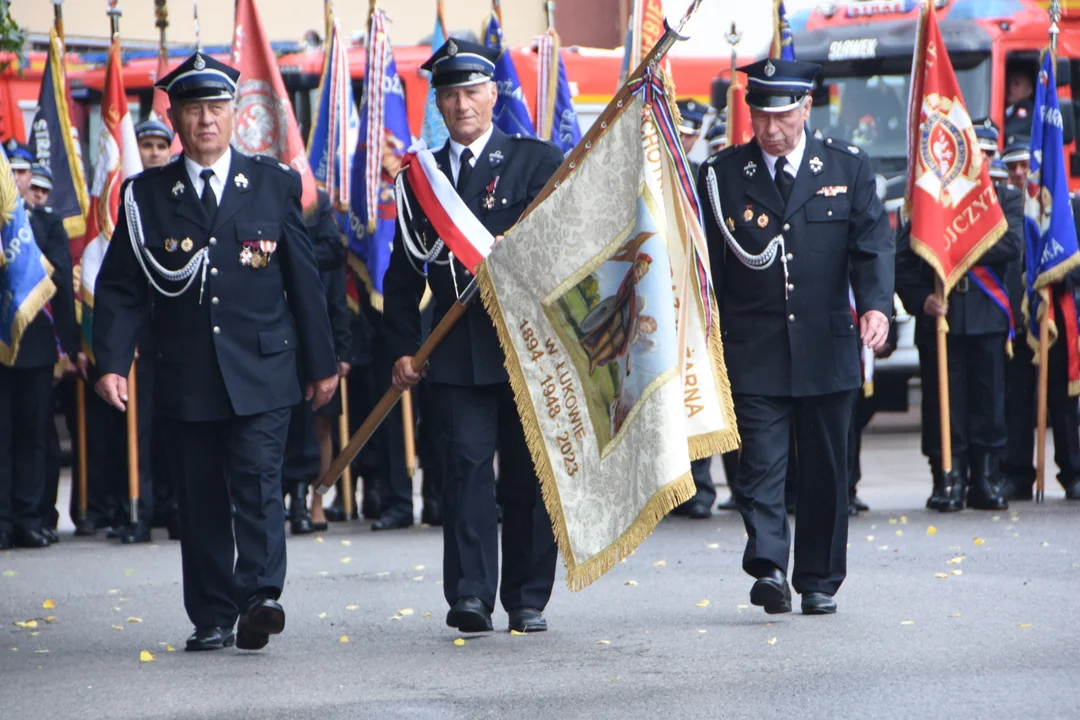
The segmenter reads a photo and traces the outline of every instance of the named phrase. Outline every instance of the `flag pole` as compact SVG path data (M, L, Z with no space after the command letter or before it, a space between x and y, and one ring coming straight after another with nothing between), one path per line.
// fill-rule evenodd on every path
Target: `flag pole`
M547 27L549 31L555 28L555 7L556 3L555 0L545 0L545 6L547 21ZM500 22L501 24L501 17Z
M938 397L939 401L941 468L943 475L947 475L953 471L952 460L951 427L947 340L948 326L945 315L939 315L936 320L937 342ZM943 308L947 307L946 303L947 297L944 291L941 279L937 277L936 282L937 295Z
M63 0L52 0L54 7L54 26L59 37L63 40L64 34L64 29L62 7Z
M155 0L155 25L159 30L159 56L167 58L166 35L166 31L169 25L167 5L167 0Z
M401 397L405 463L407 476L414 477L417 467L415 437L415 426L413 408L413 395L411 390L406 390Z
M198 0L192 0L193 14L193 27L196 51L201 53L202 49L200 29L198 14Z
M665 22L665 33L629 76L624 84L573 150L568 155L538 195L524 212L518 222L529 214L554 191L577 166L608 126L621 112L631 97L630 83L642 77L649 67L655 67L677 41L687 39L679 33L700 5L701 0L694 0L675 29ZM325 494L367 442L401 397L403 391L393 385L383 396L318 482L316 489L321 494ZM479 294L479 286L474 278L461 294L457 302L448 310L412 359L412 370L419 372L427 363L436 348L448 335L454 326L466 313Z
M349 415L347 378L342 375L339 385L339 390L341 401L341 414L338 420L339 448L345 448L349 441ZM351 467L347 465L344 470L342 476L343 507L346 521L351 520L353 505L353 481L351 473Z
M128 380L128 395L126 417L127 443L128 477L128 487L130 508L130 521L132 525L138 524L139 478L139 450L137 396L137 381L136 364L133 360L130 370Z
M1036 475L1035 502L1040 503L1044 501L1046 454L1047 413L1048 397L1048 366L1050 325L1049 327L1051 304L1053 300L1053 289L1048 285L1047 294L1039 324L1039 350L1037 392ZM1049 5L1048 12L1050 22L1049 35L1049 49L1055 76L1059 28L1058 23L1061 16L1060 0L1052 0Z

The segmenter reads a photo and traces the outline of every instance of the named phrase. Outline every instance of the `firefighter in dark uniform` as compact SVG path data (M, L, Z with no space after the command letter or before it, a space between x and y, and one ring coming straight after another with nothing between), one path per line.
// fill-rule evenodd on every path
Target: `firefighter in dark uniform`
M819 66L810 63L769 59L739 69L748 74L748 96L755 141L727 148L706 162L698 177L725 353L742 445L733 491L748 537L742 568L757 579L750 592L751 602L774 614L792 610L787 571L791 540L784 499L788 462L799 463L793 588L802 595L803 614L829 614L837 610L833 596L845 578L848 513L848 434L856 393L861 386L860 343L876 350L886 342L892 308L894 254L889 222L877 194L869 157L846 142L812 137L806 131L811 91ZM788 443L793 426L804 451L791 458ZM853 317L848 297L849 277L856 299L858 318Z
M428 374L430 432L436 433L443 476L444 596L451 607L446 622L464 632L490 631L499 575L499 545L493 460L497 448L500 458L500 491L503 507L501 603L509 615L509 629L524 632L544 631L548 625L542 613L552 591L557 555L552 529L522 430L494 326L482 307L473 307L435 351ZM555 145L538 139L505 135L491 123L497 92L492 79L497 52L473 43L450 39L423 66L431 72L438 105L449 131L450 141L433 153L436 161L475 216L496 238L510 228L560 165L563 156ZM386 334L395 362L392 379L397 387L413 387L421 377L410 367L421 338L420 302L425 288L424 258L415 258L405 246L400 224L384 284ZM469 272L443 250L427 267L427 280L434 297L433 323L437 324L469 283ZM411 208L410 236L430 248L437 240L410 189L404 198Z
M242 649L259 649L284 628L285 613L278 601L285 579L284 511L280 476L290 410L306 396L318 407L326 403L337 388L337 369L323 292L301 211L301 179L294 170L266 156L247 157L230 148L237 70L197 52L156 85L170 94L170 118L184 146L183 157L164 167L144 171L122 186L120 217L96 284L93 346L101 376L95 390L112 405L123 410L128 399L126 380L140 327L148 326L155 342L155 410L164 419L178 485L185 608L195 628L186 649L207 651L235 644Z
M1017 337L1013 357L1008 363L1006 404L1008 431L1007 449L1002 464L1001 494L1008 500L1032 500L1036 473L1033 461L1037 374L1034 353L1027 341L1028 330L1021 310L1025 292L1023 256L1009 268L1006 283L1017 324ZM1058 338L1049 348L1047 408L1054 440L1054 457L1059 470L1057 478L1066 492L1067 499L1080 500L1080 429L1078 421L1078 398L1069 395L1068 360L1064 319L1059 296L1054 299ZM1026 186L1030 160L1029 137L1010 138L1002 159L1013 185L1022 192ZM1065 292L1072 292L1078 281L1075 271L1064 279ZM1074 219L1080 232L1080 199L1073 197L1072 202Z
M41 499L46 490L47 452L53 415L51 398L54 368L62 352L72 360L79 350L79 332L75 319L70 250L62 220L47 207L29 208L29 222L36 244L52 266L52 279L57 291L49 303L52 317L43 308L24 330L13 366L0 365L0 551L14 547L41 548L49 546L50 536L42 530ZM25 197L29 194L33 156L27 147L20 145L10 153L10 163L19 192Z
M910 226L906 223L898 230L896 277L897 292L908 313L916 319L916 342L919 352L922 383L922 450L931 467L932 493L926 503L928 509L954 513L966 507L985 510L1002 510L1009 506L999 492L1001 461L1007 441L1005 414L1005 367L1012 319L1004 283L1009 265L1018 261L1023 240L1023 212L1020 192L1005 185L996 185L998 200L1008 222L1008 232L980 257L977 265L952 289L944 308L935 292L935 273L910 247ZM948 366L953 473L945 474L942 469L938 388L936 318L945 314L948 324ZM976 122L975 127L985 162L991 162L997 151L998 131L992 122Z
M1005 137L1030 137L1034 106L1035 81L1038 71L1033 62L1027 61L1011 62L1007 72L1006 82Z

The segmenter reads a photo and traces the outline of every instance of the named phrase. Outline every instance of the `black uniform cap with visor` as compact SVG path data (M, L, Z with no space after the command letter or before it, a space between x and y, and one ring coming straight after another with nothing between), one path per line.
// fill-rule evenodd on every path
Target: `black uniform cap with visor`
M480 84L491 81L495 70L495 64L499 56L499 51L479 44L454 38L450 38L420 67L431 73L431 86L436 89L441 88L463 87Z
M821 70L820 66L814 63L768 58L737 69L747 75L746 98L747 106L759 111L773 113L786 112L795 108L813 91L815 79Z

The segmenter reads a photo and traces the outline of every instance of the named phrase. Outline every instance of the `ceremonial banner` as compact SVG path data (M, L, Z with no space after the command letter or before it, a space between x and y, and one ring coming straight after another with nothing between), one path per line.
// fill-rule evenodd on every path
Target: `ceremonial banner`
M56 289L50 276L54 270L37 244L29 222L29 217L17 187L5 153L0 146L0 261L0 363L10 366L14 364L24 330L45 308Z
M536 39L538 56L537 109L538 135L555 143L566 153L573 149L582 137L577 114L573 104L571 91L565 67L560 52L560 40L555 30L552 28Z
M946 296L958 281L1007 230L1007 224L989 175L989 166L984 161L933 11L924 4L918 26L909 107L909 172L905 211L911 222L911 243L913 251L925 260L941 278Z
M689 461L737 448L738 438L707 273L708 255L686 165L660 81L649 73L564 180L494 248L477 272L483 301L497 328L522 422L572 589L585 588L633 551L668 511L694 495ZM643 116L660 142L646 148Z
M353 94L347 49L341 40L338 22L328 17L327 40L324 57L324 67L317 95L318 99L308 141L309 162L317 185L327 191L334 208L339 211L347 209L351 196L351 179L352 163L359 138L360 121Z
M437 149L445 144L449 136L441 115L437 107L434 88L429 88L422 125L421 136L428 148ZM447 40L447 35L443 12L443 5L442 0L436 0L436 14L431 43L432 52L438 50Z
M168 113L170 106L168 95L165 90L155 87L153 91L150 119L160 121L171 130L173 129ZM169 72L167 48L163 47L159 50L157 71L154 80L155 84L160 78L166 77ZM170 152L174 155L182 153L182 146L179 136L174 134L173 140L170 147Z
M510 54L504 43L500 17L496 11L499 4L495 3L483 33L486 47L498 50L500 54L496 62L493 80L497 85L498 96L494 110L494 124L505 133L512 135L519 133L530 137L537 134L530 116L518 75Z
M782 0L774 0L773 21L775 29L769 57L790 61L796 61L794 41L787 15Z
M1056 89L1054 57L1048 51L1043 58L1036 85L1032 126L1030 171L1025 194L1025 273L1027 306L1024 314L1037 320L1029 323L1028 343L1038 358L1040 321L1045 313L1050 312L1050 344L1057 340L1057 332L1054 303L1049 302L1051 291L1057 297L1063 313L1068 345L1069 395L1080 395L1080 340L1077 336L1077 311L1071 290L1063 282L1066 275L1080 264L1080 253L1065 169L1062 117Z
M91 349L94 296L96 281L117 221L120 187L127 178L143 170L124 86L120 59L121 49L119 39L114 39L110 48L102 94L101 116L102 120L97 140L98 158L92 185L86 236L87 240L81 261L81 287L82 311L81 320L85 348Z
M625 83L629 72L637 67L664 34L664 16L662 0L633 0L629 25L624 48L624 55L619 80L620 87Z
M376 9L370 17L366 58L366 77L382 77L381 83L365 83L359 118L360 123L352 166L352 190L346 227L350 267L366 287L373 308L382 311L383 278L389 263L395 231L397 212L394 194L394 182L406 150L411 143L402 81L397 72L392 46L385 27L386 19L383 11Z
M82 250L81 240L86 230L86 215L88 208L88 198L78 137L70 118L66 84L63 42L55 29L51 29L48 55L42 77L38 106L31 127L30 144L39 163L49 168L53 174L53 188L49 196L49 204L57 215L63 219L65 228L71 241L73 261L78 264Z
M316 206L317 199L315 182L298 127L275 57L263 28L254 0L237 0L232 51L232 65L241 72L235 99L236 109L233 142L239 150L249 155L262 154L269 155L292 167L300 173L303 185L302 204L306 212Z

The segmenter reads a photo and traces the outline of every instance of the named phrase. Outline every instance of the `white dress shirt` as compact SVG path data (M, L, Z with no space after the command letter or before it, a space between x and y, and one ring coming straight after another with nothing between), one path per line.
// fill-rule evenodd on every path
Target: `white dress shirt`
M230 146L225 152L210 168L214 171L214 175L210 180L210 185L220 206L231 164L231 155L232 151ZM184 161L188 176L196 193L196 197L201 199L203 191L204 182L199 175L205 168L197 163L185 154Z
M784 170L793 178L797 177L798 170L801 165L806 146L806 132L805 128L799 142L796 146L786 157L787 163ZM775 168L778 157L770 155L762 149L762 154L771 177L775 180Z
M486 146L493 132L494 125L492 123L485 133L468 146L463 145L453 140L449 140L450 151L449 155L452 175L455 186L457 185L460 168L460 156L467 147L472 153L472 158L469 164L474 167L477 159Z

